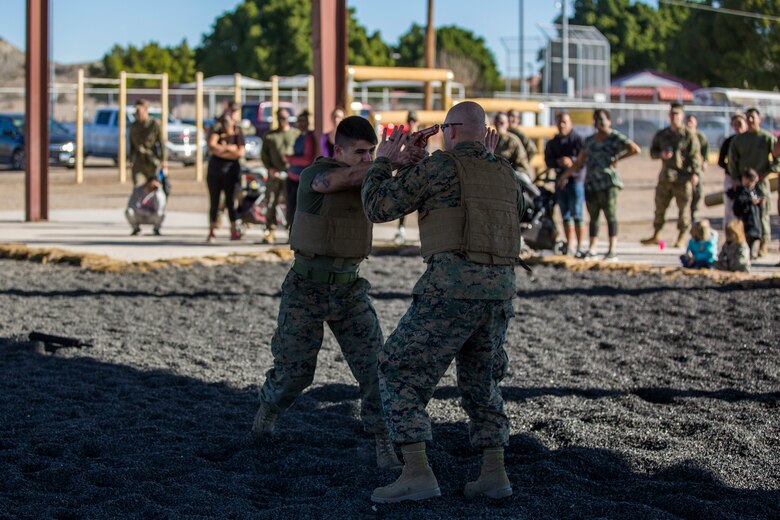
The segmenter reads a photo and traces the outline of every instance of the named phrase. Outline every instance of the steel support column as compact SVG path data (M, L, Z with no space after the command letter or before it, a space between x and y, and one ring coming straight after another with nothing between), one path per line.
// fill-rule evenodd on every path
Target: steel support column
M346 69L347 63L346 0L312 0L312 35L314 94L314 115L315 131L318 137L325 131L330 130L325 126L330 124L330 115L337 106L344 105L346 98Z
M25 140L26 181L25 186L25 221L35 221L48 220L48 136L49 102L48 98L49 62L49 0L26 0L26 92L25 109L26 117Z

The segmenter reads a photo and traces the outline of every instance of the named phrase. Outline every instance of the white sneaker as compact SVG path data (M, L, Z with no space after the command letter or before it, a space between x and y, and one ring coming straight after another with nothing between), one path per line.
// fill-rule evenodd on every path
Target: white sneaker
M394 243L397 245L402 245L405 243L406 237L405 227L403 226L399 226L398 231L394 239Z

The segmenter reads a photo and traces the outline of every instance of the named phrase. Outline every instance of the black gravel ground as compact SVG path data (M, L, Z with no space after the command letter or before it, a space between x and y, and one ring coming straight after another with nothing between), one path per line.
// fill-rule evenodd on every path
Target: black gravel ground
M767 282L722 286L703 280L613 273L578 273L538 267L532 278L519 271L520 291L507 345L512 370L502 386L513 431L505 460L516 493L506 501L466 500L461 492L464 482L477 476L479 457L468 445L466 418L459 405L453 370L448 371L428 408L436 424L429 455L444 496L426 502L372 507L370 491L396 477L374 468L372 441L360 429L356 387L331 335L327 334L314 384L279 421L276 436L261 448L248 445L247 436L256 405L256 392L271 361L270 346L286 264L257 263L209 268L171 269L136 275L96 274L69 267L0 260L0 518L664 518L780 518L780 286ZM417 258L383 257L369 259L364 268L386 335L408 307L410 289L424 267ZM94 347L49 351L25 338L32 330L92 340Z

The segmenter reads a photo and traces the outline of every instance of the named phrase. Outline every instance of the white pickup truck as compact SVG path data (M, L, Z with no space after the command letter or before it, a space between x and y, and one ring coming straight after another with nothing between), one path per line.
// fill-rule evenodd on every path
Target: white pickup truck
M118 162L118 142L119 138L118 107L105 107L97 110L93 123L84 126L84 157L99 157L112 159ZM169 161L180 161L186 166L196 163L196 127L184 124L168 116L168 126L167 155ZM135 110L131 107L127 109L127 152L130 152L129 135L129 128L134 119ZM150 117L161 120L161 112L159 108L150 107L149 112ZM205 156L206 150L205 138L202 143Z

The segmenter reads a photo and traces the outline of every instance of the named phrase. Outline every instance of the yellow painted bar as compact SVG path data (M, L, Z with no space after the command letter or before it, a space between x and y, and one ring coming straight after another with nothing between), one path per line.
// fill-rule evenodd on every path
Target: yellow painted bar
M493 98L492 98L473 98L462 101L471 101L480 104L486 112L497 112L515 109L524 112L534 112L538 114L544 107L543 103L536 101Z
M277 75L273 75L271 78L272 87L271 85L271 118L272 116L271 128L274 129L278 128L278 122L276 116L277 112L279 108L279 78Z
M196 145L196 159L195 163L196 173L196 181L202 182L204 178L203 149L203 136L204 132L203 127L203 73L199 71L196 74L196 89L195 100L196 122L196 131L195 135Z
M715 206L723 204L724 192L720 191L718 192L710 193L705 196L704 201L707 207ZM774 173L770 173L767 177L770 183L770 192L778 191L778 174Z
M360 66L349 65L347 70L353 77L354 81L375 80L390 80L429 81L438 81L445 82L453 79L453 73L448 69L419 68L415 67L382 67Z
M123 183L127 182L127 151L126 147L127 141L127 127L126 122L127 118L126 113L126 91L127 73L120 70L119 99L119 107L117 115L118 119L119 134L118 139L118 155L119 177L119 182Z
M84 175L83 171L84 163L84 69L78 69L77 76L77 91L76 114L76 147L75 180L77 184L82 184L84 180Z
M418 120L421 127L427 127L439 123L443 123L447 112L442 110L417 110ZM397 110L393 111L375 112L375 118L379 124L406 124L406 120L408 112L407 110Z

